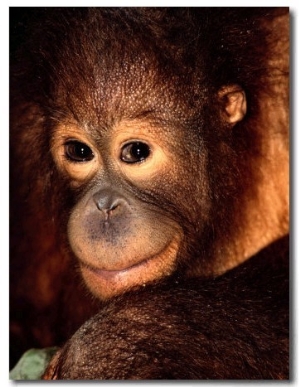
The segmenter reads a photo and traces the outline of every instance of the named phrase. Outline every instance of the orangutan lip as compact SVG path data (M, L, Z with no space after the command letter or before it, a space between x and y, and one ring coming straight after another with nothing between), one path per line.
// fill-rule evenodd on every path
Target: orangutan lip
M110 279L114 278L118 275L124 273L124 274L129 271L133 269L143 265L147 263L151 258L149 258L141 262L139 262L127 268L119 270L111 270L99 269L82 262L81 261L81 265L85 268L102 277L106 279Z

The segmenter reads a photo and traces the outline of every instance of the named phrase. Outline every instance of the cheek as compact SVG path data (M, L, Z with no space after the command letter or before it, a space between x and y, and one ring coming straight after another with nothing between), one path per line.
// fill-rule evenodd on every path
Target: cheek
M161 173L157 178L150 181L145 180L138 182L144 188L144 192L149 194L149 198L154 197L159 197L161 202L161 207L165 213L183 227L186 232L194 234L193 230L197 227L197 232L209 219L211 208L211 197L206 165L206 160L203 156L200 161L197 157L190 157L185 165L181 159L177 159L172 166L167 169L165 173Z

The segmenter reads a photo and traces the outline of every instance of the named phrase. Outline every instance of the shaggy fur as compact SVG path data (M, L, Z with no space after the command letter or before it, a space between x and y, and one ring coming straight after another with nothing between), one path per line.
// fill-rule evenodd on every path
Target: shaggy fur
M77 241L84 232L87 236L78 250L91 252L94 242L115 246L112 254L97 256L98 248L89 257L97 268L112 268L115 259L118 264L117 269L126 267L126 260L150 247L165 246L166 235L177 232L176 260L165 271L161 269L169 257L167 253L153 270L151 279L172 275L180 280L178 306L171 287L162 288L162 297L155 289L148 310L146 293L136 293L133 298L146 314L152 312L156 302L174 306L175 321L169 321L174 330L184 304L199 318L199 330L206 322L202 316L204 288L197 290L196 281L187 278L215 277L238 265L280 237L288 233L287 157L288 151L288 9L280 8L11 8L11 56L10 217L10 243L11 265L10 284L11 366L26 348L60 345L86 320L102 307L102 302L93 298L82 284L76 258L70 247L71 239ZM125 121L146 125L153 138L160 138L168 169L153 173L142 183L123 175L107 155L117 134ZM63 126L72 134L74 122L82 135L89 139L102 161L94 175L90 174L77 186L66 171L61 169L53 156L53 138L63 138ZM99 233L99 218L83 217L87 200L104 187L120 193L121 198L135 205L115 225L114 234ZM247 113L243 120L232 127L226 114L227 96L220 98L220 90L237 85L247 99ZM218 373L195 371L196 361L191 369L176 375L173 364L167 374L134 370L136 377L226 377L227 362ZM278 358L272 356L272 366L264 373L265 363L257 361L253 377L281 378L287 376L286 357L283 366L278 369ZM217 294L225 293L214 334L224 326L222 319L227 317L225 284L221 281ZM238 296L248 287L238 275L239 290L229 302L231 313L240 316ZM179 345L182 359L187 351L178 334L172 346ZM107 325L118 307L113 303L107 314ZM162 316L149 322L149 334L156 323L169 316ZM259 306L256 321L264 320L263 306ZM144 270L140 284L148 283L148 271ZM187 335L192 342L193 329L187 323ZM108 370L107 377L118 377L114 370ZM131 328L139 338L141 326ZM251 377L250 369L243 369L245 378ZM70 218L75 220L74 231L70 231ZM248 327L241 324L245 341ZM266 303L266 318L269 324L270 314ZM119 325L127 309L121 309ZM249 325L249 337L257 335ZM250 345L248 354L256 351L255 346ZM128 372L125 365L120 378ZM208 290L213 287L214 282L208 282ZM255 289L253 297L257 300L259 296ZM220 362L230 361L225 355ZM220 307L213 302L213 310ZM266 354L261 357L268 363ZM182 297L186 289L188 297ZM150 347L152 334L148 338Z
M211 280L196 279L187 281L173 278L159 285L152 285L133 293L129 293L112 301L100 312L81 327L52 360L44 375L44 379L215 379L289 379L289 373L289 291L288 238L284 238L237 268L218 278Z

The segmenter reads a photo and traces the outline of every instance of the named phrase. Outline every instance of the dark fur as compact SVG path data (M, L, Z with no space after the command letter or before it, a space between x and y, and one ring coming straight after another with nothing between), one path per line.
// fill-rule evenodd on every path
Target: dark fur
M250 9L184 9L177 8L163 9L88 9L55 9L38 10L35 18L30 17L29 37L17 57L12 79L12 105L18 112L13 111L12 120L22 127L20 135L25 146L29 148L29 155L22 149L13 147L12 160L24 159L29 185L34 184L31 172L37 159L41 164L36 179L42 170L41 180L44 188L48 189L47 206L53 201L53 209L63 227L61 235L65 235L62 217L69 218L69 210L78 198L58 176L49 151L49 139L53 125L66 116L74 117L81 122L91 122L102 130L121 118L150 116L160 123L188 133L185 140L192 150L195 146L200 153L208 150L208 180L211 212L204 211L199 222L198 209L200 198L194 197L195 212L187 220L187 214L191 206L177 194L170 197L169 187L163 187L163 192L145 192L137 194L148 194L147 201L155 200L181 224L188 239L188 250L183 254L188 262L200 253L201 271L209 271L213 264L214 244L210 242L221 237L225 239L224 231L230 235L242 224L243 214L242 192L258 179L252 155L259 151L261 145L258 131L254 127L260 112L258 105L259 98L268 88L268 80L267 54L262 55L261 50L272 49L268 43L268 32L263 23L277 15L281 10L258 8ZM247 92L248 112L246 121L230 131L220 118L220 103L215 96L220 86L237 83ZM123 82L124 78L129 78L127 94L112 104L110 98L112 92ZM29 117L33 120L28 123L31 128L24 139L24 111L19 119L21 102L30 104L26 109L35 109ZM86 90L93 93L96 76L100 77L101 100L90 101L86 99ZM126 69L136 61L139 56L144 68L136 68L129 74ZM184 165L189 162L189 168L195 168L189 160L185 161L184 147L183 154L178 154L178 159ZM191 179L182 175L182 186L187 187ZM154 80L146 74L152 70L156 71ZM170 100L174 105L173 111L168 108ZM29 144L35 141L37 146L33 149ZM206 233L207 237L199 238L199 233ZM191 186L195 193L197 188ZM164 197L166 190L169 196Z
M289 285L288 238L285 238L226 274L213 280L195 279L186 281L174 278L156 286L151 285L145 288L115 299L94 317L85 323L65 345L51 363L46 373L45 379L253 379L289 379Z
M121 180L114 180L118 188L157 209L157 215L165 214L181 226L185 236L178 255L177 274L182 277L188 272L198 276L211 274L217 265L214 261L217 240L226 244L227 239L243 227L244 206L247 200L243 195L246 189L256 195L255 189L259 174L255 162L261 151L262 141L258 125L260 114L259 101L262 95L269 93L269 78L272 71L266 63L273 46L266 25L277 15L287 10L267 8L224 8L220 9L200 8L121 8L97 9L75 8L23 9L11 9L11 162L11 283L11 336L12 348L20 346L12 357L12 363L27 347L60 344L100 307L84 290L73 269L75 260L69 249L66 232L66 224L74 206L90 190L96 189L93 181L78 189L72 189L67 178L60 175L53 161L49 146L54 127L64 118L72 118L96 128L95 139L108 130L114 122L123 118L144 118L176 130L171 136L182 136L185 142L176 144L176 165L181 171L181 179L175 183L172 176L165 176L150 189L142 190ZM230 130L220 114L224 104L217 97L218 88L232 83L240 85L247 93L248 111L246 118ZM110 99L114 91L127 83L122 98ZM198 169L205 153L207 162L205 172ZM267 377L280 377L281 373L273 371ZM186 377L193 377L193 371L187 371ZM171 301L166 290L166 302Z

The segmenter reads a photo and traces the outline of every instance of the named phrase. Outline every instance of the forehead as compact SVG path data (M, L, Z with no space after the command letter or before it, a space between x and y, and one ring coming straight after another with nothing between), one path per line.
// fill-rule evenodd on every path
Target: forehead
M114 14L98 9L82 18L75 14L68 22L64 32L60 31L57 50L59 53L57 67L52 79L52 89L60 109L64 109L81 121L89 122L99 125L125 119L135 119L149 117L156 117L163 121L175 120L182 121L199 113L199 101L203 100L205 95L204 89L199 86L199 75L193 72L179 60L175 60L176 56L180 50L179 46L166 48L166 43L153 36L139 20L124 19L118 13Z

